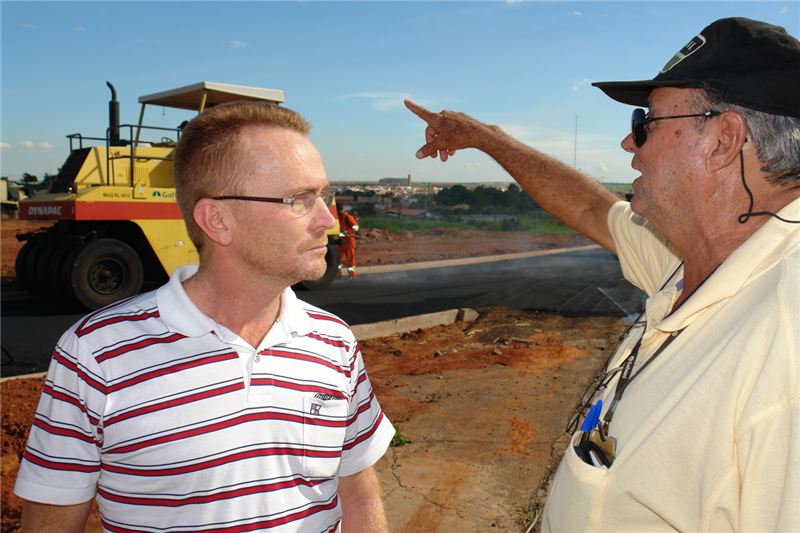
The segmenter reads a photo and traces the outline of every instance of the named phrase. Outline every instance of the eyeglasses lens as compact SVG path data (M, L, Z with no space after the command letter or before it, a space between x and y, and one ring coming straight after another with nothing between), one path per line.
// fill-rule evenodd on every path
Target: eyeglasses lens
M311 191L306 191L295 194L292 198L292 208L295 213L299 215L304 215L312 211L317 198L321 198L327 207L331 206L336 192L330 188L324 190L318 195Z
M635 108L632 113L631 126L632 137L637 147L641 148L647 139L646 114L644 110L640 108Z
M330 208L333 202L335 195L335 191L329 188L322 191L321 195L326 206L326 207Z
M596 387L598 383L597 377L594 382L592 382L584 393L579 403L576 407L568 423L566 431L568 433L573 434L579 425L587 407L591 401L596 391Z

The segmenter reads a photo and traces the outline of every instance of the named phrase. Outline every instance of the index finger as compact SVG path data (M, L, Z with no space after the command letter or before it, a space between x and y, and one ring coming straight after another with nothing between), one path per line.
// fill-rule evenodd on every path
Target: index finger
M417 104L408 99L403 102L409 110L423 120L430 124L431 120L437 115L424 107Z

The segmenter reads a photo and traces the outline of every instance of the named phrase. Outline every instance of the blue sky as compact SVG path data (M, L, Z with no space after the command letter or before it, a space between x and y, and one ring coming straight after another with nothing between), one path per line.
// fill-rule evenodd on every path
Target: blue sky
M423 123L404 108L401 101L408 97L434 110L449 109L467 112L480 120L501 126L521 141L554 156L603 182L630 182L637 176L619 143L629 129L631 108L610 100L589 83L599 81L650 79L679 49L709 23L721 17L744 16L784 26L793 36L800 36L800 4L799 0L743 2L479 2L417 1L395 2L155 2L16 2L1 1L2 175L18 180L24 171L39 176L56 172L68 156L68 134L105 135L110 95L106 80L116 85L123 124L137 123L139 114L138 97L203 81L211 81L284 90L287 106L300 112L313 124L312 138L321 153L331 182L369 180L410 175L416 182L509 182L509 176L488 157L474 150L461 152L447 162L415 159L414 154L423 142ZM192 115L186 111L148 107L144 123L173 128Z

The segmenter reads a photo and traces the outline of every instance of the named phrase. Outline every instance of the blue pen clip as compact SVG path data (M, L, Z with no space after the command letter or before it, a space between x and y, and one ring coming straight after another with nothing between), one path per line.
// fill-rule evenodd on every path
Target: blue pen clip
M585 433L589 433L597 424L602 410L602 400L598 400L598 402L592 406L587 414L585 419L581 427L581 431Z

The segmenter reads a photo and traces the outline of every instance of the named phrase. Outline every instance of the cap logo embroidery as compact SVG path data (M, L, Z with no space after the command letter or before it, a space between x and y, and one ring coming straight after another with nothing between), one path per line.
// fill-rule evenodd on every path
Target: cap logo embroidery
M683 47L660 71L662 74L667 72L687 57L699 50L706 42L705 37L701 34L699 34Z

